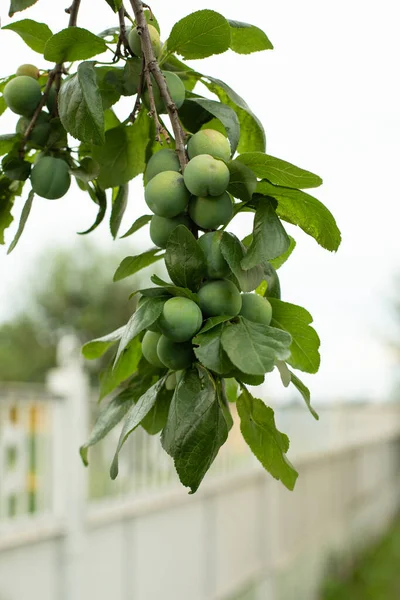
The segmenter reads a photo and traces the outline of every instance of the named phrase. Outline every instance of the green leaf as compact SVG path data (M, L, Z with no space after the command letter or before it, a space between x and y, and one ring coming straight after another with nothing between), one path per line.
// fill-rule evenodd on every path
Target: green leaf
M175 390L170 409L167 423L162 433L162 444L167 453L172 456L181 482L185 486L189 487L194 494L228 436L228 427L224 413L219 403L215 384L208 372L201 365L186 371Z
M100 164L101 169L98 181L103 188L116 187L128 182L139 174L144 172L146 165L146 148L150 135L152 124L150 117L148 117L146 109L142 109L133 125L121 126L108 130L105 135L105 144L100 147L93 147L92 154L93 158Z
M21 194L23 186L21 182L12 181L2 174L0 176L0 244L5 244L4 232L9 227L13 220L11 212L14 202L15 197Z
M157 435L165 427L168 417L169 410L174 391L172 390L167 390L164 385L157 396L156 402L146 416L141 422L141 427L150 435Z
M32 166L30 162L25 160L17 155L11 153L3 158L2 163L2 169L5 176L11 180L20 181L25 181L29 177L31 170Z
M235 197L245 202L250 201L257 185L257 178L251 169L236 160L228 162L228 166L230 173L230 181L227 191Z
M209 331L218 325L232 319L232 316L226 315L221 315L223 316L212 317L207 319L197 335L199 335L208 331Z
M120 341L114 365L123 351L132 340L144 330L151 326L160 316L166 299L165 297L153 297L151 298L146 298L143 300L126 325Z
M16 32L33 51L43 54L46 43L53 34L47 24L37 22L30 19L25 19L5 26L1 29L10 30Z
M85 29L78 27L68 27L53 35L47 42L44 49L44 57L47 61L58 63L79 61L87 59L107 51L107 46L104 40Z
M242 261L246 255L246 249L234 234L226 232L224 232L220 244L220 248L223 255L238 283L242 291L249 292L257 288L263 278L263 270L261 266L256 266L248 270L244 270L241 265Z
M126 184L119 187L116 192L115 199L113 199L112 210L110 220L110 228L113 239L115 239L118 233L120 225L126 209L128 200L129 192L129 186Z
M198 296L191 291L190 289L173 285L172 283L163 281L161 278L156 275L152 275L151 280L155 285L160 286L169 294L172 296L183 297L187 298L193 301L198 304L199 302Z
M261 152L248 152L239 156L235 159L241 162L253 170L257 177L261 179L268 179L272 184L293 188L313 188L322 185L322 180L319 176L295 166L288 162L265 154Z
M128 399L123 395L118 395L109 402L103 406L98 417L87 442L80 447L80 455L85 466L88 466L88 449L103 439L124 417L134 402L134 399Z
M121 8L123 0L105 0L115 13Z
M165 263L171 280L177 285L181 287L188 288L193 291L197 291L206 273L206 262L204 254L193 235L184 225L179 225L173 231L169 238L166 249L165 258Z
M187 102L195 103L201 107L220 121L226 130L226 134L230 142L232 153L236 152L240 137L240 126L238 118L234 110L230 107L220 102L199 97L192 97Z
M253 237L252 241L246 255L241 262L242 268L249 269L266 261L277 257L285 253L288 249L290 245L290 240L281 222L276 213L273 203L266 198L261 198L258 202L257 208L254 220Z
M136 371L140 359L142 355L141 343L138 337L136 337L125 347L116 360L114 366L112 361L100 375L100 386L99 401L109 394Z
M11 0L9 12L9 17L13 17L13 15L17 12L19 12L24 10L29 7L34 5L38 0Z
M223 330L222 337L222 346L232 363L241 371L246 374L255 375L262 375L273 370L276 360L286 360L290 355L291 336L287 333L275 328L250 321L240 316L236 322L232 323Z
M7 110L7 106L3 97L4 96L0 96L0 116ZM6 151L7 153L7 150Z
M166 44L168 54L176 53L180 55L185 59L199 59L225 52L229 47L231 39L230 28L228 22L222 15L215 11L206 9L197 11L183 18L174 25Z
M292 253L296 246L296 242L293 237L289 236L288 235L290 242L288 249L282 254L276 258L269 261L273 268L275 269L279 269L288 259Z
M292 343L290 347L291 354L287 361L292 367L310 373L316 373L320 365L320 356L319 352L320 342L319 336L316 332L309 324L313 321L312 317L308 311L302 307L279 300L275 298L269 298L272 308L272 318L271 325L289 333L292 338Z
M0 135L0 156L2 156L10 152L16 144L20 139L20 134L16 134L12 133L14 134L6 134Z
M100 338L95 339L90 341L83 345L82 350L82 354L86 359L91 360L99 358L115 343L120 340L124 331L125 325L112 332Z
M237 402L238 394L238 390L239 386L237 381L233 378L226 378L222 380L223 392L228 402L233 403Z
M324 248L331 251L336 251L341 243L341 234L331 213L320 201L308 194L302 191L276 186L266 181L261 181L257 187L257 192L274 198L278 201L277 214L284 220L298 226L306 233L311 236Z
M265 152L266 142L265 133L261 122L251 110L245 101L229 86L221 80L208 76L201 80L211 92L217 95L220 101L234 109L239 119L241 135L237 151L240 153L254 151Z
M23 232L31 210L32 204L34 198L34 194L33 190L31 190L25 203L22 211L19 225L15 236L13 240L8 249L7 254L10 254L16 246Z
M110 474L112 479L116 478L118 474L118 458L120 450L128 437L140 424L156 403L158 395L163 388L166 378L163 377L145 392L134 406L132 406L127 414L126 418L120 437L117 448L110 470Z
M105 140L104 129L104 116L101 96L97 83L94 62L84 62L79 64L78 69L76 74L66 80L60 89L58 100L59 115L64 128L74 137L82 141L99 145L103 144Z
M142 216L135 220L133 224L125 234L121 236L121 239L127 237L131 235L142 228L144 226L151 221L153 215L142 215Z
M96 77L97 84L101 95L102 100L103 110L107 109L114 105L120 98L121 94L117 87L111 83L108 79L109 74L113 74L116 72L122 75L122 69L115 67L100 66L102 67L95 67Z
M313 408L311 405L311 397L309 389L305 385L293 372L289 371L291 376L291 382L297 389L301 394L310 412L315 419L319 421L319 416L317 412Z
M240 396L237 401L237 408L240 419L240 426L243 437L254 454L268 472L276 479L281 481L289 490L293 490L298 476L297 472L291 464L286 456L289 446L289 440L287 436L279 431L276 426L274 416L274 412L271 408L266 406L260 399L254 397L244 388Z
M95 203L98 204L99 208L95 221L91 227L85 231L79 233L80 235L84 235L89 233L96 229L100 224L103 220L106 212L107 206L107 201L106 194L95 182L94 187L89 186L91 185L87 183L87 190L90 196Z
M123 260L116 271L113 280L114 282L119 281L127 277L132 275L163 258L166 254L158 254L163 251L159 248L154 248L139 255L126 257Z
M195 346L197 346L194 350L196 356L205 367L220 375L227 375L233 370L233 366L222 346L221 339L222 333L225 327L224 322L215 326L211 330L198 334L192 341Z
M233 20L227 20L231 28L231 39L230 48L235 52L239 54L248 54L259 51L273 49L273 46L267 36L262 30L255 26L247 23L240 22Z

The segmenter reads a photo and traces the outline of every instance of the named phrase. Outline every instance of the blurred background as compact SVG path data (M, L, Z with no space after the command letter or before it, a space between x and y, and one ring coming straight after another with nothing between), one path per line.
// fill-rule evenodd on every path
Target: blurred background
M96 207L73 185L68 195L55 203L36 197L29 220L17 249L8 257L5 251L15 235L24 199L16 199L13 221L0 256L0 600L80 600L86 598L125 600L359 600L393 600L400 597L400 529L396 517L400 502L400 410L399 406L400 240L398 233L400 206L397 178L400 147L398 22L400 9L396 0L321 3L316 0L268 2L221 0L210 5L189 0L170 3L154 1L152 5L166 39L174 21L199 8L212 8L232 19L250 22L264 28L276 50L243 57L232 53L190 63L195 69L223 79L244 98L266 127L267 152L323 176L324 186L315 193L335 215L344 239L337 255L326 252L296 227L286 226L298 243L294 254L279 272L284 300L307 307L322 341L322 366L317 376L303 376L321 420L314 421L297 396L283 387L274 372L258 394L276 410L278 427L291 437L290 458L301 474L295 492L289 493L255 464L236 429L195 497L182 490L169 459L161 450L158 439L138 430L122 453L119 479L112 483L107 474L119 431L90 452L90 469L82 468L77 451L96 415L96 380L103 363L81 364L79 345L125 324L136 304L128 298L157 268L113 285L112 276L122 258L151 246L147 228L128 238L113 242L106 221L88 237L77 236L94 222ZM1 31L0 75L7 76L23 63L32 62L42 69L49 67L12 32ZM117 23L106 2L83 0L78 24L99 32ZM65 4L41 0L31 9L14 17L46 21L55 32L66 26ZM122 233L146 210L141 177L130 184L129 204L121 228ZM239 217L231 229L244 237L250 230L252 216ZM16 119L8 112L0 117L0 133L14 131ZM8 2L1 0L0 23L8 24ZM117 114L126 116L130 107L127 99L118 105Z

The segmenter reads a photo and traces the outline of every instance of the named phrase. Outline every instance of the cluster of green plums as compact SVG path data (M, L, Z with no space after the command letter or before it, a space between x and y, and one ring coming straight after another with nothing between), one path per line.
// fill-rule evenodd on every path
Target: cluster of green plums
M40 76L39 70L34 65L24 64L17 69L16 76L7 83L3 92L5 103L11 111L21 116L16 125L16 132L22 136L24 136L34 114L42 99L42 90L38 80ZM39 154L30 173L30 178L33 191L38 195L47 199L58 199L66 194L71 184L71 178L68 164L63 158L43 154ZM51 132L51 121L54 108L56 93L52 86L46 102L47 111L43 109L39 114L27 141L28 149L45 149Z
M145 175L145 201L154 214L150 224L150 236L154 244L161 248L165 248L169 237L176 226L183 224L190 228L192 222L201 230L214 230L230 221L233 214L233 201L227 190L230 178L230 173L226 163L230 159L231 151L228 139L218 131L210 129L204 129L193 135L188 142L187 151L190 159L183 174L175 151L168 149L162 149L152 156L148 163Z

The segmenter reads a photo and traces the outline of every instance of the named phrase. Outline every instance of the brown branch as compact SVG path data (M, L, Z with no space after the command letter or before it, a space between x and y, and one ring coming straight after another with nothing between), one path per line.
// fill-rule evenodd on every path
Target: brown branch
M128 51L129 46L126 32L125 17L125 9L123 3L118 11L119 23L120 32L113 60L113 62L119 61L117 60L122 57L121 48L122 46L125 51L125 55L129 54L129 49Z
M161 96L166 106L173 130L176 146L176 150L183 173L188 160L185 148L185 140L186 136L179 119L177 108L170 94L165 78L155 57L145 16L141 0L130 0L137 24L137 30L141 37L141 43L146 67L153 76L159 88Z
M151 74L146 65L144 71L149 98L150 109L149 114L153 119L155 123L156 129L156 141L162 144L162 138L164 138L168 145L170 143L170 139L169 135L167 131L160 122L156 107L153 89L153 84L151 80Z
M139 77L138 85L138 89L135 103L132 111L128 119L133 123L135 122L137 115L141 105L141 100L143 91L144 83L145 61L143 57L142 62L142 66L141 71Z
M65 12L70 15L69 24L68 22L68 27L73 27L77 25L77 18L81 2L81 0L74 0L72 4L69 8L65 9Z

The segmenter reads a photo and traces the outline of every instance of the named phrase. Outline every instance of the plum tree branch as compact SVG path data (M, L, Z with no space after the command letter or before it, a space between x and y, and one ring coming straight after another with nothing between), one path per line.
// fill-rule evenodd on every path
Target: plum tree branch
M127 53L128 45L127 32L125 22L125 15L126 11L122 2L120 9L118 10L119 24L119 31L120 31L114 58L113 60L116 61L122 57L121 50L122 46L125 50L125 54Z
M68 27L72 27L77 26L77 19L80 6L81 2L81 0L74 0L72 4L69 8L65 10L66 13L70 15L70 17Z
M185 148L185 133L180 122L177 108L171 96L164 76L154 54L147 23L144 12L144 6L140 0L130 0L137 24L137 30L141 37L141 43L143 54L145 61L145 66L152 75L159 88L161 97L165 104L171 123L175 139L176 150L183 173L188 160Z

